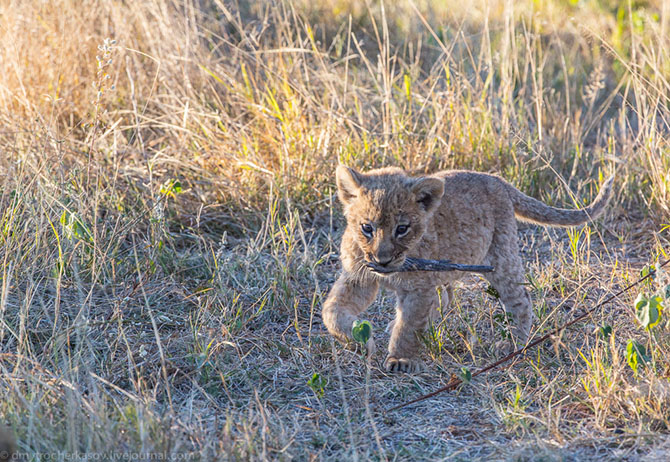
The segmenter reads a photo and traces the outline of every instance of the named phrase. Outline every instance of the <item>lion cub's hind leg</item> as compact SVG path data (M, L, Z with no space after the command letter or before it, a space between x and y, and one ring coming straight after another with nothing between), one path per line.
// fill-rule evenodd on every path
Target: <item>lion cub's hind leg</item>
M486 263L494 266L495 271L484 274L486 278L497 291L506 312L511 315L512 321L511 331L512 337L512 344L507 347L511 349L515 349L524 345L527 341L529 336L533 318L532 303L529 295L525 287L525 274L521 258L519 254L519 248L516 223L512 218L509 223L504 223L496 229L489 251L485 259Z

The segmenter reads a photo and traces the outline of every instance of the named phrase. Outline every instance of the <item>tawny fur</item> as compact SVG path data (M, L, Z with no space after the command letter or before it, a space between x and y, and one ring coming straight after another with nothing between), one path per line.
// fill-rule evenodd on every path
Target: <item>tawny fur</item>
M531 300L524 286L524 271L519 252L516 219L555 226L575 226L596 218L603 212L611 195L613 177L606 181L592 205L582 210L569 210L552 207L525 195L498 176L467 171L443 171L430 176L414 178L397 168L385 168L362 173L340 165L337 170L338 193L348 223L341 242L342 273L331 290L322 310L323 321L331 334L344 341L351 340L352 324L374 300L380 286L392 289L397 295L396 317L389 326L391 334L385 368L390 371L417 371L423 367L418 358L420 342L417 334L436 316L438 301L436 286L447 285L447 296L451 295L451 284L463 274L458 272L415 272L380 275L372 272L364 265L372 261L391 267L401 266L405 257L447 259L457 263L493 265L495 270L484 275L500 295L500 299L513 321L512 332L515 343L524 344L528 338L533 318ZM367 347L372 353L376 345L371 337ZM361 225L370 225L365 233ZM406 231L398 225L408 225Z

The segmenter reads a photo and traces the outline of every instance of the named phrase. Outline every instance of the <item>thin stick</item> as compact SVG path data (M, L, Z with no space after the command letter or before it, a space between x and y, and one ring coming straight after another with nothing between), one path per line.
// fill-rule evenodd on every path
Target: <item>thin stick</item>
M573 325L587 317L608 303L620 296L647 279L652 277L656 274L657 269L649 270L649 273L592 308L587 310L581 315L546 334L536 339L522 348L487 366L471 374L471 378L478 376L501 365L522 354L528 350L542 343L551 337L556 335L565 329ZM393 411L424 400L446 391L452 390L464 382L458 378L454 378L446 385L434 391L412 400L390 408L387 412ZM658 270L670 263L670 259L658 266ZM510 367L513 363L505 365L505 368Z
M375 272L385 274L397 272L430 271L458 271L477 272L481 273L494 271L494 267L486 265L466 265L453 263L449 260L437 260L423 259L408 257L400 268L386 268L374 263L368 263L367 266Z

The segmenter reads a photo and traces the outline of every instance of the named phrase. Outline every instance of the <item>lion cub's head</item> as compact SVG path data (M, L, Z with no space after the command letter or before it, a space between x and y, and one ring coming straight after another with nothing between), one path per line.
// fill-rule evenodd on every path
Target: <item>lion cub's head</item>
M347 222L347 235L359 247L366 261L390 268L402 265L407 253L419 242L425 231L427 220L439 205L444 191L444 183L440 178L425 177L413 178L407 176L403 170L396 168L387 168L361 173L344 166L338 166L336 173L338 196L343 204Z

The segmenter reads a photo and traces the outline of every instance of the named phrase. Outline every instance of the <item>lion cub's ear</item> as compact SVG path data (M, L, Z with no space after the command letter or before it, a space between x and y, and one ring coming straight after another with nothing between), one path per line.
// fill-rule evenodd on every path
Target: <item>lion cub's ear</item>
M423 208L426 212L431 213L439 206L442 197L444 193L444 183L441 179L428 177L418 179L413 185L412 189L417 201Z
M336 174L336 181L338 189L338 195L341 202L346 205L348 204L358 196L362 181L362 175L355 170L345 166L341 165L337 167Z

